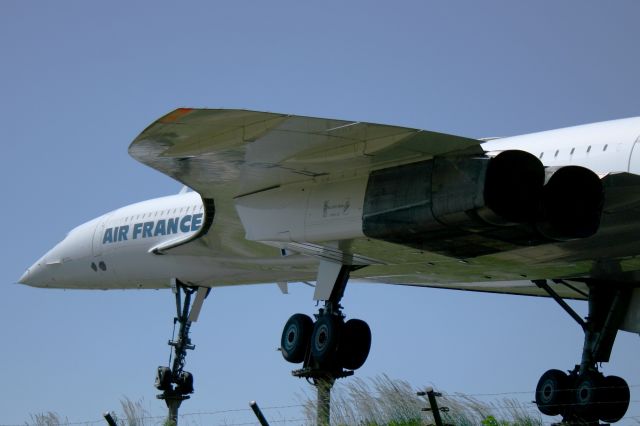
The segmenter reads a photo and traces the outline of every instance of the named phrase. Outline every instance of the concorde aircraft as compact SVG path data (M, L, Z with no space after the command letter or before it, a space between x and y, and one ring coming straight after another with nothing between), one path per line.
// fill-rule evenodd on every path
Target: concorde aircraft
M192 348L188 331L211 287L276 282L285 292L288 283L305 282L315 286L314 299L324 303L314 318L295 313L284 326L280 348L286 360L302 364L299 376L330 382L362 366L369 353L371 333L365 321L345 318L340 302L348 280L522 295L551 296L585 330L582 360L568 374L561 370L548 370L536 387L536 403L544 415L562 415L566 421L619 421L629 406L629 387L623 378L600 374L597 363L608 362L618 329L640 333L640 171L640 118L623 119L513 137L479 140L416 129L377 124L252 111L179 108L152 123L130 144L129 153L137 160L172 177L195 191L137 203L113 211L77 227L26 271L19 282L37 287L93 289L174 288L181 333L173 343L176 354L173 368L159 367L156 383L168 400L185 398L193 389L193 375L183 370L186 350ZM589 316L584 320L565 303L566 299L589 300Z

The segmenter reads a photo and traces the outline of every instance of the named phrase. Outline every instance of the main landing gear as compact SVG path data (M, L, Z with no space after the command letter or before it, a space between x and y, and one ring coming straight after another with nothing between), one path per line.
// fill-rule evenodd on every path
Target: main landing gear
M536 403L541 413L552 416L562 415L564 424L597 425L599 420L610 423L616 422L622 418L626 412L630 401L629 387L624 379L616 376L604 376L598 369L597 363L608 362L617 332L626 312L630 297L631 289L611 283L590 281L588 298L589 312L586 321L579 317L544 280L533 282L543 289L563 307L583 328L585 336L581 363L567 373L555 369L545 372L540 379L536 388Z
M337 379L350 376L365 363L369 353L371 342L371 332L366 322L356 319L346 321L340 304L352 267L325 263L320 266L314 299L324 301L324 305L315 316L315 322L307 315L298 313L290 317L283 330L281 341L281 351L285 360L294 363L303 363L303 367L292 372L293 376L305 378L314 384L318 391L318 425L329 425L330 409L330 390Z
M182 402L190 397L194 391L192 374L184 370L187 350L194 350L196 346L192 344L189 335L191 324L197 320L204 300L212 289L203 287L189 287L177 280L172 288L175 296L177 314L174 320L174 333L176 324L179 324L177 337L167 343L173 348L173 364L170 355L169 363L172 367L164 366L158 367L155 382L155 387L163 392L156 397L163 400L167 405L169 412L168 420L177 425L178 410ZM196 294L192 305L191 300L194 293ZM180 295L184 292L184 301Z

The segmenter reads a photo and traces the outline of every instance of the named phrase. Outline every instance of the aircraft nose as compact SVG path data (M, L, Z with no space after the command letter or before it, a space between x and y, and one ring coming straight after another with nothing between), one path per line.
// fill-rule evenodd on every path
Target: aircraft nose
M92 239L96 224L95 220L81 225L70 231L65 238L53 247L25 271L19 279L19 283L35 287L66 288L71 285L75 285L86 277L87 270L93 272L89 267L90 261L82 262L81 259L89 259L92 255Z
M28 268L22 275L19 280L18 282L22 284L27 284L29 283L30 273L30 268Z
M33 265L28 268L20 278L18 282L27 285L37 287L42 287L47 285L47 283L51 278L46 270L46 265L42 261L38 261Z

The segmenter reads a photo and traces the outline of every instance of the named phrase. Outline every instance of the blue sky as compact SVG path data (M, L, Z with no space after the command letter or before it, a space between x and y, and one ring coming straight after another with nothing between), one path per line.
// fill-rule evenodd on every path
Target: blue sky
M25 268L78 224L119 206L179 191L178 183L132 160L125 151L132 139L154 119L179 106L243 108L402 125L474 137L505 136L595 121L640 115L639 2L549 1L532 2L488 1L323 2L315 5L298 1L258 2L32 2L0 1L0 124L4 163L0 171L4 199L0 310L3 349L0 354L4 398L0 398L0 424L21 424L33 413L52 410L74 421L98 419L104 410L117 408L120 397L143 398L154 415L165 412L152 387L155 367L166 363L174 306L169 291L61 291L34 289L14 284ZM579 361L582 339L579 327L550 300L365 284L349 286L344 300L347 315L368 320L374 333L371 357L357 375L364 378L384 373L419 386L431 384L444 391L474 394L527 392L522 399L530 400L539 375L549 368L569 369ZM275 285L214 289L191 336L198 347L186 361L196 380L196 394L183 405L182 412L207 412L243 407L254 398L263 406L293 405L309 386L289 374L291 368L276 351L283 323L294 312L314 313L311 288L293 287L291 296L281 296ZM640 385L639 336L621 333L605 373L623 375L631 385ZM640 387L632 387L631 416L640 416ZM228 422L250 421L250 414L227 415ZM284 410L282 417L298 417L295 412Z

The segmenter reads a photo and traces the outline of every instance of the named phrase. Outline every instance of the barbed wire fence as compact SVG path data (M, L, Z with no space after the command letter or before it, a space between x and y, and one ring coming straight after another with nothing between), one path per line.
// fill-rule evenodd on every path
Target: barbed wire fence
M416 388L401 380L393 380L384 375L379 377L368 379L355 379L349 383L337 387L332 397L332 424L360 424L368 419L384 420L393 418L397 420L422 418L426 424L430 422L430 416L420 411L425 404L425 400L415 395ZM517 424L518 417L527 416L531 419L537 419L535 424L550 425L558 422L559 418L542 417L533 401L533 392L529 390L487 393L450 393L442 392L442 405L448 407L452 413L463 412L468 418L482 419L492 415ZM235 408L206 411L180 413L178 425L183 426L193 426L214 425L227 426L260 425L248 404L245 408ZM261 407L270 424L287 425L313 425L315 421L315 401L312 395L303 391L297 397L302 402ZM9 424L0 422L0 426L89 426L106 425L104 418L76 421L70 421L53 412L30 415L30 419L20 424ZM131 410L131 400L125 399L122 402L124 414L117 423L126 426L156 426L165 424L166 415L150 415L145 409ZM629 414L622 419L640 426L640 414ZM639 405L640 400L630 400L630 408ZM640 384L632 384L629 388L640 388ZM130 407L127 413L127 403Z

